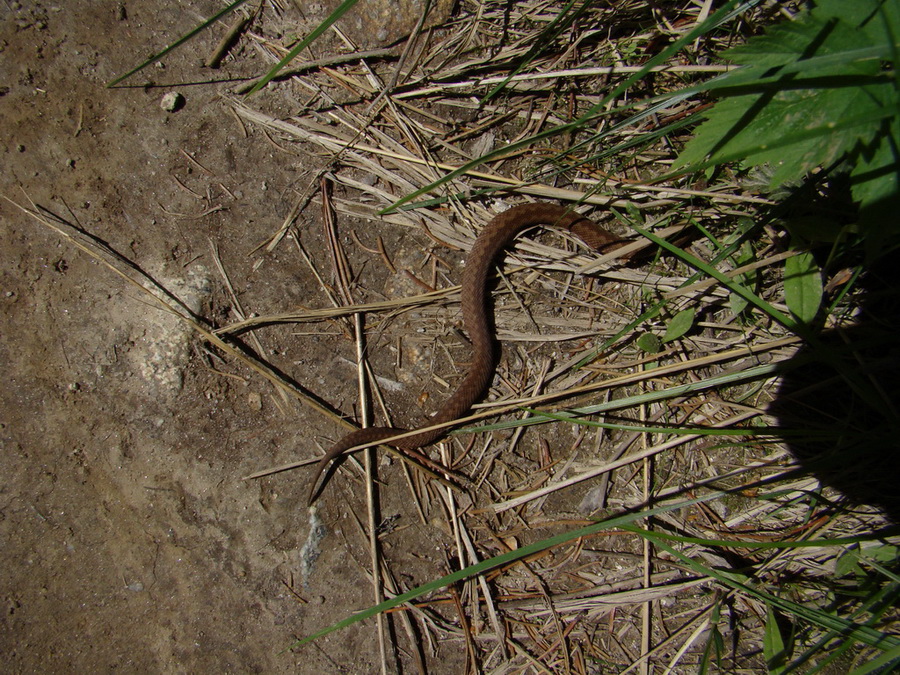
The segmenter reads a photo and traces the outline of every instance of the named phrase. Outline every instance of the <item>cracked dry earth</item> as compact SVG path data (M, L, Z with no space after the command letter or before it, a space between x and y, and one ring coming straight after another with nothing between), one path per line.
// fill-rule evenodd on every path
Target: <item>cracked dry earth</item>
M0 395L0 591L3 603L0 654L6 672L368 672L378 664L374 632L367 626L341 631L297 652L283 651L296 639L370 603L366 553L350 508L336 508L355 497L352 482L331 489L321 510L328 533L310 579L301 578L300 552L310 527L305 503L308 469L243 481L252 472L311 457L340 432L334 424L276 393L270 384L243 366L206 349L185 325L157 307L143 292L5 199L0 202L0 353L4 374ZM325 302L318 284L289 240L270 254L256 250L279 226L310 177L303 157L285 153L233 119L215 84L181 87L185 108L169 113L159 106L167 87L105 89L104 83L217 7L217 3L103 3L74 0L64 3L5 2L0 7L0 117L3 131L0 195L25 206L31 200L104 241L201 315L221 324L239 316L212 253L214 247L245 311L267 313ZM256 333L267 361L344 411L353 408L353 346L336 327L325 324L303 333L295 327L272 327ZM412 526L387 546L415 581L442 568L443 558L433 536ZM218 37L203 35L189 47L174 53L151 76L160 83L190 81ZM329 264L316 208L302 220L303 245L324 269ZM399 283L375 263L377 257L350 243L351 263L368 267L381 290ZM400 257L428 246L427 241L385 230L386 244ZM264 66L251 55L234 65L235 74L254 75ZM343 223L371 243L376 225ZM270 110L282 105L277 94L267 93Z

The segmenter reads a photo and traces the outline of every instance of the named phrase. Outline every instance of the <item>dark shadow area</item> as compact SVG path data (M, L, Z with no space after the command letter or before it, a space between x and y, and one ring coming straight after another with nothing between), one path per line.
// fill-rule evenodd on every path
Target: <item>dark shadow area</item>
M878 506L896 524L900 523L900 397L900 252L894 251L871 264L859 278L852 305L856 307L850 327L823 331L815 348L807 345L794 361L800 365L786 373L771 410L786 431L786 440L791 451L804 468L843 494L854 504ZM802 431L800 436L790 435L787 430ZM848 382L848 373L856 382Z

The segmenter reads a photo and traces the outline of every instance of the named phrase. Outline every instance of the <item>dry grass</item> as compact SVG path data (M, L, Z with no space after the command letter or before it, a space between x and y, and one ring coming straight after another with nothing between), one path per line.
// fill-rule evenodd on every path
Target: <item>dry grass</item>
M764 642L774 636L774 617L790 619L806 646L829 635L828 628L775 598L861 623L864 606L834 599L835 565L850 540L878 531L886 522L875 509L850 508L839 494L803 472L778 437L768 407L778 392L780 368L796 357L802 341L762 311L735 313L730 289L668 256L640 267L622 267L559 240L526 238L519 242L503 269L496 299L498 333L507 355L489 396L464 423L483 432L458 434L440 446L440 462L472 483L464 492L415 472L407 473L408 493L423 521L450 534L454 564L465 567L603 518L633 513L647 533L612 527L491 569L405 608L420 632L407 625L409 644L383 648L388 663L401 651L425 655L441 640L465 648L470 672L691 672L708 667L735 672L765 672ZM448 27L415 36L398 62L385 50L362 52L335 30L345 50L294 68L277 90L303 112L286 119L266 113L264 100L232 98L235 115L262 141L312 158L316 166L285 222L261 246L285 246L301 212L315 204L349 222L376 221L417 233L438 252L469 250L481 224L511 203L535 198L562 200L623 231L632 223L668 238L698 223L704 232L689 249L733 280L756 274L758 296L784 313L779 275L786 256L770 228L752 233L750 262L720 253L742 218L756 219L774 201L726 172L712 186L678 177L661 182L685 137L680 125L704 105L700 99L660 97L721 69L714 54L778 12L771 4L702 37L611 99L607 95L668 43L704 21L713 3L693 2L655 12L642 1L596 3L578 21L520 64L546 33L561 3L468 1ZM356 302L356 291L367 279L351 277L337 237L330 250L341 280L317 310L249 318L203 336L211 340L273 322L310 322L362 316L390 335L424 337L439 364L465 357L443 343L456 303L458 269L437 290L381 302ZM692 329L649 354L634 339L643 334L664 335L673 317L685 310L696 312ZM376 600L403 592L375 541L372 545ZM245 38L275 62L287 52L255 28ZM404 196L457 173L407 209L381 214ZM842 657L848 670L874 653L859 640ZM875 629L889 633L897 616L870 608ZM604 108L579 126L550 135L600 102ZM606 420L602 428L562 421L548 411L583 420ZM391 266L392 251L380 244L372 259ZM381 516L371 511L361 529L372 533ZM844 539L843 545L799 545L810 540ZM448 381L465 366L434 370ZM346 324L361 345L361 322ZM487 100L481 98L501 82L503 91ZM472 167L473 159L493 153L492 159Z
M427 612L413 611L427 636L414 653L440 639L466 645L470 669L494 672L598 672L694 671L709 659L725 671L765 671L764 641L773 628L770 602L702 570L730 569L767 595L787 579L801 579L792 598L819 608L840 547L746 548L728 542L778 543L865 535L883 525L876 511L844 511L841 497L810 476L797 476L795 460L775 438L766 407L776 394L778 367L796 357L801 341L762 312L736 315L729 306L730 291L668 257L634 270L566 247L529 238L519 241L504 270L496 300L498 333L508 354L491 394L465 423L493 422L479 435L460 434L441 446L441 462L470 477L474 488L464 493L409 475L409 492L425 522L443 522L457 544L453 556L467 566L606 515L661 509L643 524L652 531L680 536L679 557L635 534L609 530L472 578L468 584L430 597ZM526 71L507 79L508 70L543 36L557 9L555 3L466 3L448 27L416 38L401 71L384 62L300 69L283 92L304 101L304 112L285 120L266 114L255 101L232 100L236 114L282 148L295 144L320 157L320 166L290 217L266 243L270 250L282 242L324 175L337 188L327 204L342 217L383 222L423 233L438 246L468 251L481 223L515 200L538 198L582 205L599 220L616 208L620 227L629 220L670 235L695 222L724 240L740 218L753 217L773 201L724 175L711 187L676 179L657 185L683 139L677 125L702 105L694 99L653 100L723 67L702 65L748 28L743 22L709 34L607 103L591 123L472 167L471 160L568 122L599 102L665 40L683 34L709 14L709 3L692 3L663 17L636 1L595 8L525 65ZM451 286L426 294L379 303L351 306L257 318L252 321L306 321L363 312L391 335L424 335L438 351L457 290ZM741 266L725 255L714 260L730 278L756 273L760 296L781 312L779 266L788 255L764 231L753 236L754 259ZM663 334L672 316L693 308L697 318L690 332L650 355L635 347L636 333ZM573 409L606 414L612 430L567 424L535 425L544 410ZM380 214L398 199L450 174L459 174L420 198L416 208ZM717 252L709 238L691 244L693 255L712 261ZM687 496L706 494L723 489L728 495L680 509ZM820 625L798 625L808 644L824 633ZM503 93L488 101L478 99L500 82ZM865 647L846 657L865 660ZM774 18L764 9L750 21ZM417 319L401 314L415 306ZM252 327L247 321L223 331Z

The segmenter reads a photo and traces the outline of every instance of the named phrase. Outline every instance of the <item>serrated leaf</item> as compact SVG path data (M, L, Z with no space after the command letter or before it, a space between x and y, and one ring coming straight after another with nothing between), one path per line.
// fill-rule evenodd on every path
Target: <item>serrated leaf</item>
M886 113L872 104L870 97L856 88L840 89L796 89L730 97L715 105L677 160L675 169L706 162L717 164L740 160L745 168L769 163L774 167L769 183L772 189L790 181L798 180L817 167L831 164L862 142L869 142L875 135Z
M692 328L695 315L695 308L689 308L678 313L668 322L665 335L662 339L662 344L673 341L683 336Z
M882 4L871 0L861 0L853 11L830 3L825 11L814 11L795 21L781 25L727 53L727 57L746 66L719 79L718 91L727 91L730 97L716 104L676 162L676 168L708 166L741 159L744 166L772 164L771 188L803 177L816 167L829 165L874 139L886 120L897 116L897 107L884 104L896 98L895 83L883 75L883 63L894 55L892 32L872 17L884 18L889 24L896 13L893 7L879 14ZM873 44L879 45L880 58L871 54ZM789 71L779 76L779 68Z
M895 117L890 124L886 124L868 144L863 142L859 160L851 172L851 188L854 199L863 205L878 202L898 193L898 163L896 142L900 133L900 117ZM900 104L900 98L895 95L884 105L896 109Z
M897 26L900 21L900 4L893 0L855 0L851 2L844 0L817 0L816 5L812 13L821 19L839 19L853 25L864 34L868 40L878 41L888 26Z
M819 2L813 10L794 21L780 24L773 27L764 34L753 38L746 43L727 50L722 56L739 64L769 68L785 65L802 59L845 51L849 52L864 46L870 46L875 42L883 42L882 36L877 34L878 28L869 21L882 3L877 0L856 0L849 2L838 0L837 3ZM833 70L833 74L847 73L847 68L860 68L860 72L876 73L880 66L877 62L851 60Z
M823 294L823 287L821 273L811 253L807 252L802 252L789 258L785 262L784 297L789 310L799 320L808 324L814 319L820 307Z
M900 220L897 216L900 211L900 163L898 159L897 140L900 136L900 117L895 117L886 128L884 133L878 135L872 147L864 148L859 159L853 167L850 174L852 195L859 205L859 229L867 235L865 243L869 260L875 259L900 238ZM893 104L900 107L900 99Z

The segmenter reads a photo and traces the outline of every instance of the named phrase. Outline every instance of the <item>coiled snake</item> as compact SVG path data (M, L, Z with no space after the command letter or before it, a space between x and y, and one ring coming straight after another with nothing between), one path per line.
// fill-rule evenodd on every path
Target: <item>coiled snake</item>
M495 343L488 314L487 282L493 261L513 240L522 230L538 225L548 225L565 229L580 237L585 243L602 253L608 253L630 242L612 234L596 223L562 206L544 203L518 205L494 217L485 227L475 241L465 265L462 277L461 298L462 315L474 352L467 374L449 399L442 405L431 419L428 426L446 423L461 417L483 396L493 377L495 369ZM330 448L316 466L309 495L309 504L313 503L324 487L326 480L319 484L329 463L354 446L380 441L409 431L393 427L367 427L348 434ZM434 443L447 433L447 428L429 430L393 441L389 444L401 450L414 450Z

